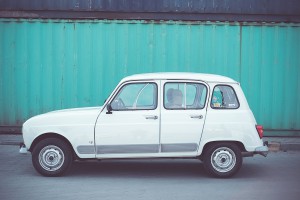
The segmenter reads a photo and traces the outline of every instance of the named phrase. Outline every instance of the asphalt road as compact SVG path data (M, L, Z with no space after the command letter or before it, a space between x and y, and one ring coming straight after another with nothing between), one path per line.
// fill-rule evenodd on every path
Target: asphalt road
M141 199L145 200L152 199L172 200L181 199L186 200L199 199L216 200L220 199L224 200L228 199L232 200L239 199L264 200L269 199L300 200L300 151L290 152L282 152L270 153L267 158L261 156L257 156L249 158L244 158L244 163L240 172L234 177L230 179L218 179L207 176L200 161L194 160L170 160L166 159L160 160L115 160L96 162L75 163L68 174L63 177L49 178L40 176L34 169L31 163L31 155L19 155L17 146L7 145L0 145L0 200L6 200L17 199L36 200L59 199L66 200L70 199L75 200L80 199L87 200L91 199L128 200Z

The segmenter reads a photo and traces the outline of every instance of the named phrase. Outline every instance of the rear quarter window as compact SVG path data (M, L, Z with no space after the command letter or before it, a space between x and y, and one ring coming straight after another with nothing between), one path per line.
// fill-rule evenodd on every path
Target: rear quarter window
M235 91L231 86L227 85L216 85L214 88L212 95L211 102L211 107L214 109L235 109L239 108L240 105Z

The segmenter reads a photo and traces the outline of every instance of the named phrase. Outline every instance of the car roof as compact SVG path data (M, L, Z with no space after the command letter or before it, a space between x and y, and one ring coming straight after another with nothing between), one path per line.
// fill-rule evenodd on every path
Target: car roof
M133 80L197 80L207 82L213 82L232 83L236 83L238 82L228 77L214 74L195 73L181 72L159 72L157 73L151 73L137 74L126 77L122 79L122 82Z

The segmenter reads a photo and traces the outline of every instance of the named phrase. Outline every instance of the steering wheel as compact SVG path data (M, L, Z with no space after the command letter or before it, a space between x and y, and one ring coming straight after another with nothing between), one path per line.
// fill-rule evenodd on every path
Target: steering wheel
M126 107L122 99L121 98L117 98L116 100L115 98L111 104L113 110L118 110L126 108Z
M117 105L119 109L121 108L125 108L125 105L122 99L120 98L119 98L115 101L117 101Z

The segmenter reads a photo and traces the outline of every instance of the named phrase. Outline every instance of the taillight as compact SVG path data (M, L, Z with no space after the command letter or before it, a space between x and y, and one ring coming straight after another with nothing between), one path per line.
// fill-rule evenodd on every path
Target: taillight
M256 125L256 127L258 134L261 140L262 136L263 138L263 131L264 133L263 128L263 126L261 125Z

